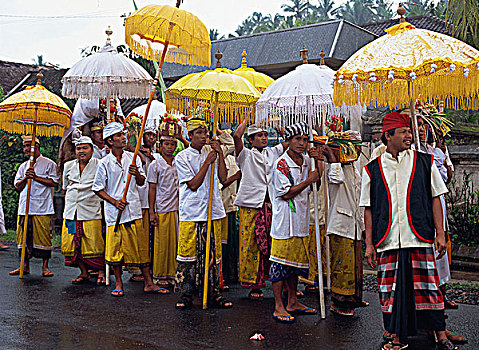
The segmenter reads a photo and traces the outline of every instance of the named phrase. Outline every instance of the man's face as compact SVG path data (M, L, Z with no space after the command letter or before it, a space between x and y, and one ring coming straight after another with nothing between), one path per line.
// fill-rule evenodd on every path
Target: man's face
M265 148L268 144L268 135L266 131L262 131L264 132L259 132L254 134L251 141L251 139L250 137L252 147L259 148Z
M172 140L163 140L165 141L161 141L161 153L164 155L169 157L172 156L175 151L177 146L177 142Z
M155 133L151 132L147 132L143 134L143 145L147 148L153 148L155 144L157 141L157 136Z
M425 141L426 139L426 127L427 127L424 122L423 118L419 117L417 118L418 130L419 137L421 141Z
M93 152L93 147L89 144L82 144L75 146L75 153L78 160L83 161L88 161L92 158Z
M207 129L203 127L201 127L196 129L189 133L189 136L191 140L191 144L195 146L200 148L204 146L205 145L207 141L208 135Z
M127 144L127 141L126 136L124 132L120 132L115 134L110 138L111 140L111 148L125 148Z
M308 137L304 135L296 135L289 139L289 147L294 153L301 154L306 151L306 150L308 146Z
M103 136L103 130L94 130L96 131L92 131L90 136L94 143L98 145L98 144L102 144L104 143Z
M24 142L23 145L24 152L26 156L30 156L31 147L31 143L29 140L28 142ZM39 146L37 143L35 147L35 152L38 152L39 150Z
M410 149L412 141L412 132L410 127L401 127L395 129L394 135L390 135L386 132L386 138L388 141L387 147L395 150L399 152Z

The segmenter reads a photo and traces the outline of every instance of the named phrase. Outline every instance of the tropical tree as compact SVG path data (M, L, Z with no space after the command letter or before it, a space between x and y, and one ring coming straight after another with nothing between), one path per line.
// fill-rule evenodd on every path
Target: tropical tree
M375 20L375 14L370 7L364 5L361 0L349 0L348 2L341 6L338 12L338 17L339 17L349 22L357 24L369 23Z
M334 0L319 0L319 4L314 8L317 12L319 17L327 20L334 19L338 10L338 9L335 5L335 4Z
M451 25L451 31L453 36L474 46L479 49L479 4L478 0L447 0L446 18L448 23Z
M281 7L285 13L290 13L294 16L296 20L301 20L307 16L311 9L311 4L310 6L309 0L289 0L289 2L290 3L281 5Z
M374 11L375 13L375 21L381 21L388 20L394 17L395 13L392 8L393 4L387 0L376 0Z
M46 63L43 58L43 55L37 55L37 57L31 60L35 63L35 64L40 66L44 66Z
M414 2L408 3L404 3L404 7L406 8L408 17L409 16L420 16L425 15L432 14L434 9L434 5L433 1L429 0L414 0Z
M224 38L224 35L220 36L219 30L211 28L209 31L210 40L212 41L222 39Z

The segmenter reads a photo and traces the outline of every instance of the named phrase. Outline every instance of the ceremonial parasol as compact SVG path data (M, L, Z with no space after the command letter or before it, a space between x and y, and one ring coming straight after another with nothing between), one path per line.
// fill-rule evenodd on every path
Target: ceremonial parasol
M233 71L236 74L241 76L251 82L256 89L261 93L274 81L272 78L265 74L255 71L254 69L247 66L247 59L246 61L247 54L246 50L243 50L241 67Z
M107 102L107 121L110 122L110 98L144 98L148 97L153 81L148 72L136 62L117 52L111 43L110 36L113 33L109 27L105 32L108 36L106 43L100 51L85 58L74 64L66 73L62 79L63 87L62 92L63 96L70 98L78 98L95 99L106 98Z
M350 57L337 72L334 87L334 101L336 105L353 104L387 106L392 110L410 106L417 149L419 149L419 138L414 104L417 99L433 104L444 101L446 107L457 109L477 109L479 105L478 95L479 89L479 51L461 41L446 35L423 29L416 28L404 19L405 10L401 5L397 12L401 16L400 23L386 30L386 34L365 46Z
M158 100L153 100L151 104L149 113L150 117L147 121L147 125L150 125L156 128L160 126L161 119L166 112L166 105ZM136 115L142 118L144 118L147 106L147 104L144 104L133 109L128 115Z
M333 89L332 85L335 72L324 64L324 52L321 52L321 66L308 64L307 58L308 50L303 47L300 52L303 59L303 64L299 66L293 71L278 79L266 89L256 105L256 124L263 124L287 126L299 122L304 121L309 124L310 134L310 142L313 142L312 125L323 125L326 117L340 113L349 118L360 118L362 109L358 106L338 108L333 105ZM318 264L318 281L320 301L321 317L326 318L325 309L322 270L321 247L317 199L317 188L313 185L313 194ZM326 240L328 287L330 287L330 264L328 240ZM311 162L314 170L316 162ZM323 181L323 187L326 192L325 181Z
M215 137L217 121L230 122L241 122L243 117L247 120L253 120L254 104L260 96L259 92L250 82L227 69L221 67L222 54L218 51L214 56L217 60L216 69L188 75L180 79L166 90L167 110L175 109L186 115L193 113L208 118L212 115L208 112L213 109L213 135ZM209 254L211 242L212 214L212 205L214 178L214 162L211 166L211 172L209 192L207 231L206 258L203 297L203 308L206 308L208 286Z
M158 67L150 94L138 137L141 141L147 120L151 103L155 94L162 68L164 62L210 66L211 60L210 56L211 44L209 33L204 24L194 15L178 8L183 0L176 0L176 8L166 5L148 5L128 16L125 22L125 41L134 52L149 60L159 61ZM131 180L131 174L128 175L122 200L125 202ZM133 165L139 152L141 142L137 142L132 161ZM122 211L119 211L114 231L118 230Z
M61 136L64 130L69 127L71 111L61 98L49 91L40 84L44 74L40 73L37 75L38 81L35 86L29 86L23 91L16 93L0 103L0 128L8 132L27 134L31 133L32 137L30 156L30 168L34 166L35 137L39 135L46 136ZM24 226L19 277L23 279L25 257L28 217L30 202L32 179L28 179Z

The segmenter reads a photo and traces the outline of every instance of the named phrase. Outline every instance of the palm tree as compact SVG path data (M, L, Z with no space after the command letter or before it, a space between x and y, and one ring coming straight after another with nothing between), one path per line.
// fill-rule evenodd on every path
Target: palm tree
M452 35L457 38L479 48L479 4L477 0L447 0L446 18L447 22L451 24Z
M391 3L387 0L376 0L374 12L375 12L375 21L381 21L388 20L394 17L395 13L392 9L392 3Z
M414 0L414 2L410 3L404 3L404 7L406 8L408 16L418 16L427 15L432 13L434 8L434 3L430 0Z
M309 2L309 0L289 0L290 4L284 4L280 6L283 10L283 11L288 13L292 13L296 20L301 20L305 17L306 17L309 12L311 8L311 6Z
M334 19L338 9L335 5L335 4L334 0L319 0L319 3L317 7L315 7L315 11L316 9L320 18L330 19Z
M43 58L43 55L37 55L37 58L36 59L32 59L32 60L35 64L40 66L44 66L46 63Z
M215 29L211 28L209 31L210 40L212 41L222 39L224 38L224 35L220 36L220 34L217 29Z
M368 23L374 21L375 14L370 8L362 4L361 0L350 0L341 7L338 12L338 16L343 19L349 22L357 24Z

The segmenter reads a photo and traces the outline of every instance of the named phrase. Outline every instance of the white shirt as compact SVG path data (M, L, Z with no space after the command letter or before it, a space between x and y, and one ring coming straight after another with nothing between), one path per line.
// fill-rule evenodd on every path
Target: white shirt
M236 160L242 172L242 177L235 202L233 203L238 206L252 208L261 208L263 204L269 184L271 180L271 174L272 168L276 160L284 153L284 147L280 144L274 147L266 147L260 152L257 148L249 149L243 147L242 151L236 156Z
M408 187L413 166L414 155L414 151L410 150L406 150L399 153L397 161L388 151L380 156L385 179L391 194L392 214L391 232L376 251L380 252L393 249L423 247L431 247L431 244L420 240L415 236L410 228L407 211L407 199ZM433 164L431 170L431 187L432 197L436 197L448 192L444 183L435 164ZM363 168L360 203L360 207L371 207L370 196L370 187L371 181L369 175Z
M175 165L175 159L173 159L172 165L169 165L165 159L160 155L156 160L151 163L148 169L147 182L156 184L155 211L157 213L165 213L178 210L179 205L178 188L179 184L177 172Z
M106 149L105 145L101 150L96 144L93 144L93 157L99 159L101 159L105 157L107 153L106 154Z
M148 195L148 181L144 181L146 182L141 186L138 186L138 191L140 196L140 200L142 209L147 209L149 208ZM148 178L148 171L149 167L152 162L150 158L145 156L145 164L143 165L143 169L145 173L147 178ZM158 153L153 153L152 151L152 155L156 161L160 156Z
M333 234L350 239L356 240L360 240L362 232L364 229L363 215L359 206L359 202L361 187L361 176L355 166L351 164L332 163L327 165L326 169L329 188L329 213L327 231L328 235Z
M122 198L128 175L129 167L132 161L133 153L124 150L120 164L111 152L101 160L98 166L93 185L92 190L96 192L103 190L111 197L116 200L120 200ZM141 205L137 187L136 178L132 176L126 200L129 203L123 212L120 220L120 224L136 220L142 218ZM109 202L105 201L105 219L107 226L114 226L118 213L118 209ZM137 156L136 164L141 175L145 177L140 158Z
M2 200L2 196L1 181L0 182L0 234L5 234L6 232L4 216ZM1 168L0 170L0 180L1 178Z
M48 187L43 185L38 182L33 180L32 182L29 212L29 215L54 215L53 196L53 187ZM53 180L55 183L59 183L59 177L57 174L57 168L55 163L51 160L41 155L36 160L34 166L34 170L37 176ZM28 184L26 185L20 194L19 200L18 215L25 215L25 210ZM17 172L13 183L16 184L22 180L25 176L25 174L29 167L30 162L29 160L23 163L22 163Z
M231 183L227 188L223 188L220 183L222 199L226 214L227 213L233 212L238 210L234 203L236 198L237 186L237 181ZM235 158L231 155L227 155L225 158L225 162L228 172L227 176L230 177L237 173L239 171L239 167L236 163Z
M97 168L100 160L92 157L87 164L80 175L79 160L72 160L65 163L64 167L62 188L66 191L65 198L65 205L63 214L63 218L67 220L77 220L81 221L101 219L101 199L93 192L92 188L96 173Z
M179 183L179 221L188 222L203 222L207 220L210 180L211 174L211 165L209 167L203 182L196 191L191 190L187 184L197 174L204 163L209 152L203 147L201 153L197 150L190 146L184 150L178 153L175 159L175 164L177 171ZM218 171L218 159L215 163L215 175L213 192L212 211L212 220L217 220L226 217L219 188Z
M297 165L289 156L286 151L274 164L272 172L271 185L272 218L271 237L275 239L288 239L294 237L305 237L309 235L309 227L310 205L309 197L310 187L306 188L302 192L292 199L297 212L293 212L289 206L289 202L280 197L287 194L292 186L297 185L305 181L308 177L311 166L311 162L309 156L303 154L303 162L302 166ZM293 185L286 175L279 170L278 165L283 159L289 167L293 181Z

